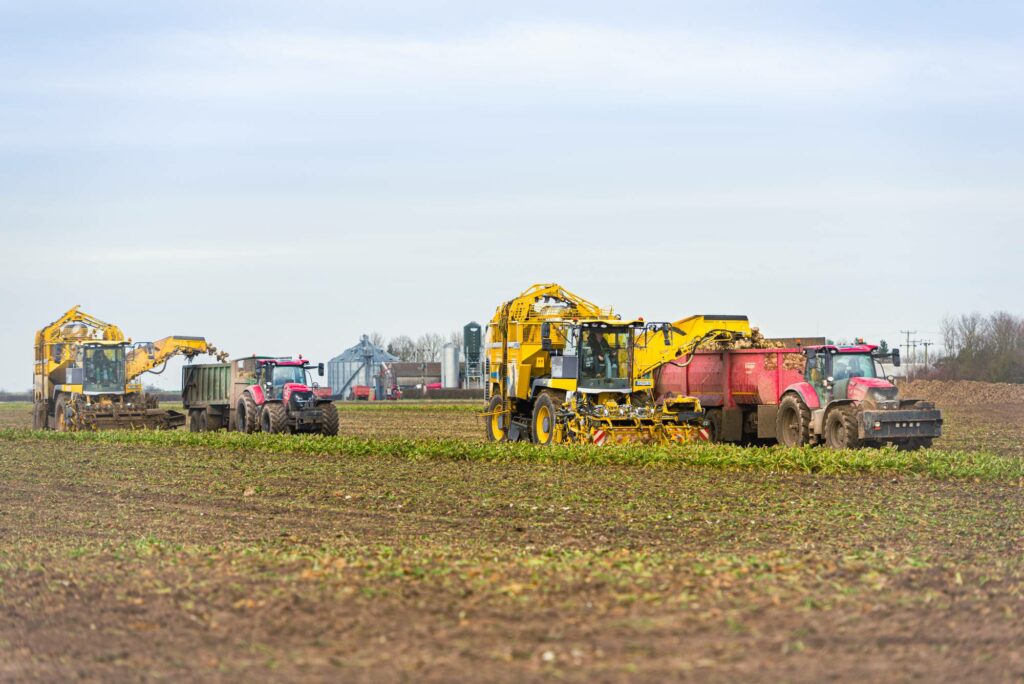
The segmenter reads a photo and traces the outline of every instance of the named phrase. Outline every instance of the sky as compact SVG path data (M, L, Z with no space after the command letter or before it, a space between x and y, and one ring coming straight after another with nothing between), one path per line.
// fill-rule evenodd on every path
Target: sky
M1024 4L1017 2L682 2L314 2L64 2L0 2L0 299L0 389L31 387L32 335L74 305L118 325L136 341L198 334L235 356L259 353L327 360L372 331L393 335L449 331L489 319L497 305L537 282L556 282L627 317L672 321L694 313L742 313L769 335L902 340L901 329L938 343L941 318L973 310L1024 313L1024 191ZM180 387L179 366L173 365L152 383Z

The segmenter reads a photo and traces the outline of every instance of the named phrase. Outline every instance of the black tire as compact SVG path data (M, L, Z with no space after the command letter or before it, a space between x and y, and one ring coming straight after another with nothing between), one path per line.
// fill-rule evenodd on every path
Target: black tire
M34 402L33 409L33 430L43 430L48 429L47 412L47 402L43 401Z
M199 432L199 416L201 412L198 410L190 410L188 417L188 428L189 432Z
M489 442L503 442L507 440L507 424L508 416L504 413L498 413L502 408L502 398L498 395L493 395L488 403L487 410L487 417L485 429L487 438Z
M319 405L322 415L322 419L320 433L325 436L334 436L338 435L340 424L339 414L336 405L332 402L326 402Z
M258 431L257 414L257 406L250 394L245 393L238 403L236 421L236 428L239 432L252 433Z
M717 443L722 441L722 411L719 409L712 409L707 411L706 416L708 424L707 428L709 435L709 441Z
M285 406L279 403L269 403L264 405L260 413L261 419L260 423L262 432L274 434L285 432L287 428L287 412Z
M198 412L198 428L200 432L205 432L209 430L209 425L208 414L207 410L204 409Z
M780 403L776 423L776 436L779 444L789 447L803 446L810 443L810 434L811 412L804 402L797 396L790 394L784 397Z
M550 445L553 441L557 418L557 412L555 398L550 392L543 391L535 398L531 419L531 436L533 443L545 446Z
M825 418L824 431L825 445L829 448L838 450L859 448L863 445L858 435L856 415L856 410L849 407L837 407L829 412Z
M910 438L904 441L896 442L897 449L901 451L915 451L924 448L931 448L933 443L933 438Z
M66 403L64 398L61 397L56 400L54 415L55 419L54 423L56 431L66 432L71 430L66 418Z

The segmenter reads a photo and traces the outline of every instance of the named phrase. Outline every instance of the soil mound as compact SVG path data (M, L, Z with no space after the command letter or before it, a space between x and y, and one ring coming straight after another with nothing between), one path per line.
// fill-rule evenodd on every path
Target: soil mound
M975 406L997 404L1024 404L1024 384L996 383L969 381L918 380L908 383L901 383L901 396L912 399L922 399L935 402L939 407L950 406Z

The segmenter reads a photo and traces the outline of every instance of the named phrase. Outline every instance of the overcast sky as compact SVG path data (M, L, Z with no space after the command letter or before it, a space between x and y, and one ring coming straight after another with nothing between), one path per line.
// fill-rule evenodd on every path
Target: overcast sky
M175 334L203 335L232 354L299 354L326 360L374 329L388 336L457 329L470 320L486 322L497 304L536 282L555 281L629 317L675 320L691 313L745 313L768 334L900 339L901 328L937 341L941 316L971 310L1024 312L1024 193L1024 4L1017 2L514 2L68 2L0 2L0 232L2 243L0 388L30 388L33 332L75 304L120 326L137 341ZM172 367L157 384L179 387L178 370Z

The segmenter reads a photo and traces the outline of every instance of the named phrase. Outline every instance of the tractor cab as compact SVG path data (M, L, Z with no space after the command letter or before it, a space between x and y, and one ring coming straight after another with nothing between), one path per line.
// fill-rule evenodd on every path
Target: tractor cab
M832 345L810 347L805 350L807 361L805 369L805 379L814 389L823 406L834 400L850 399L860 400L869 392L896 395L892 377L886 377L881 361L890 356L878 353L876 345L859 344L854 346L841 347ZM899 349L890 353L893 365L900 366Z
M257 362L255 372L255 382L263 388L264 396L269 400L282 400L293 391L309 392L318 385L311 380L310 370L316 368L319 376L324 376L324 365L313 366L301 358L297 361L289 359L264 359Z

